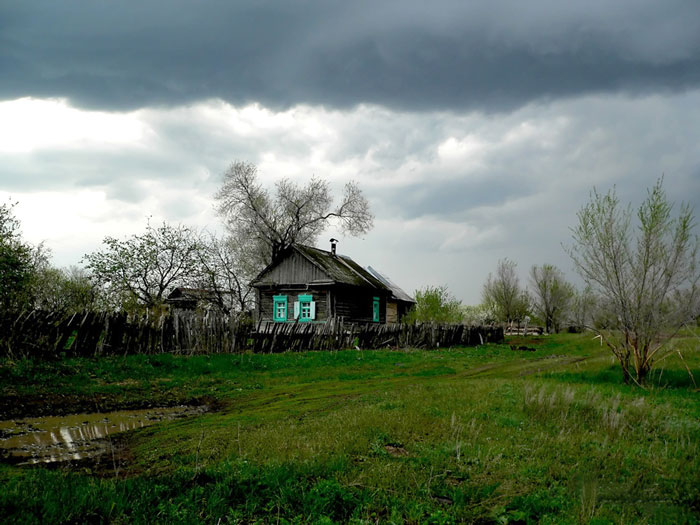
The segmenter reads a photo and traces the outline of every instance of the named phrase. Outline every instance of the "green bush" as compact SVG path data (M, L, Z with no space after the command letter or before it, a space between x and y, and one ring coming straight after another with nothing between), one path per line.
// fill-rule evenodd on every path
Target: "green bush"
M435 287L427 285L424 289L415 291L415 297L416 303L412 308L404 319L405 322L436 323L458 323L462 321L462 314L461 301L455 299L445 285Z

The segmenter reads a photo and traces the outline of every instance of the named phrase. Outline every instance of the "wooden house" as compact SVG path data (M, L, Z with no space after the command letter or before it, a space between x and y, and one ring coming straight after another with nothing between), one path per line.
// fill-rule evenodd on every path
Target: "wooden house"
M251 284L256 289L256 315L258 320L273 322L325 322L334 318L341 319L346 322L389 323L398 323L415 301L387 278L375 271L363 268L349 257L337 254L333 243L331 252L295 243L276 262L265 268Z

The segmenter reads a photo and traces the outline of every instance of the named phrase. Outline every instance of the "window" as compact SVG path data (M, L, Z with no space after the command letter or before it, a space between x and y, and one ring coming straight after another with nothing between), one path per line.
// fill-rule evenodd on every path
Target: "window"
M380 320L380 301L379 297L374 297L373 300L373 322L379 322Z
M273 320L279 322L283 322L287 320L287 295L278 295L273 297Z
M299 295L298 300L295 304L295 317L301 322L311 322L315 317L315 303L312 295Z

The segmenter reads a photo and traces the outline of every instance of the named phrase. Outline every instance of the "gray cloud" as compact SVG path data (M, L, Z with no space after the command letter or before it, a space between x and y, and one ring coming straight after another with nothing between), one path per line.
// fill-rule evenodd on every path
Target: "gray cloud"
M566 2L400 2L292 2L154 1L136 4L47 0L43 2L4 4L0 11L0 97L67 97L76 106L120 109L179 104L215 97L237 104L254 101L278 108L305 102L343 108L369 102L399 109L473 109L489 111L509 110L530 102L600 92L644 93L683 90L700 86L700 4L694 1L595 1L578 4Z

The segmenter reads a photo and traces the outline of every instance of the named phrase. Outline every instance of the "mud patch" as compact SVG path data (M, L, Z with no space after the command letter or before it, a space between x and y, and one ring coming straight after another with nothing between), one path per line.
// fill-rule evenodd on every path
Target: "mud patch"
M403 446L399 445L394 445L388 444L384 446L384 448L388 454L394 457L407 457L409 454L407 450Z
M210 405L217 400L209 396L194 398L170 391L151 391L139 393L136 397L129 399L122 395L108 394L101 393L89 395L73 394L45 393L32 395L0 390L0 420L19 419L44 416L60 416L81 413L104 413L125 410L131 410L181 406Z
M40 417L0 421L0 458L9 463L22 464L51 463L83 460L87 458L93 458L113 451L111 437L116 434L127 432L161 422L200 415L209 409L205 404L198 406L181 406L134 410L126 410L104 413L77 414L55 417Z
M513 351L530 351L528 352L536 351L537 349L533 347L529 347L525 345L518 345L520 346L514 345L510 345L510 349Z

